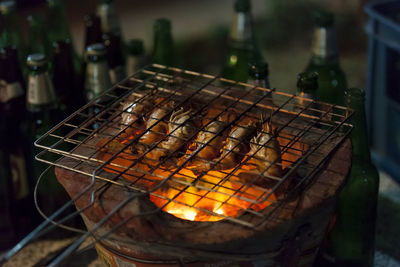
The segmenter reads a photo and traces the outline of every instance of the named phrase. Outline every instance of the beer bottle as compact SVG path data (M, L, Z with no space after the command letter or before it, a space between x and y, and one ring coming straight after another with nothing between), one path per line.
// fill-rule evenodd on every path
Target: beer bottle
M171 23L169 19L163 18L155 20L153 26L154 38L154 42L152 58L152 62L160 64L167 66L175 66L176 62L174 46L173 39L171 31Z
M0 223L0 249L4 250L10 248L16 243L18 239L17 234L16 223L14 219L13 210L14 206L13 199L13 191L11 175L11 171L9 167L9 159L7 150L6 145L6 138L2 138L0 141L0 214L1 218ZM0 116L0 133L2 137L7 135L7 126Z
M25 119L24 115L26 114L25 101L25 88L22 76L22 73L18 63L17 51L15 48L7 47L0 51L0 58L2 67L2 71L0 74L1 91L0 98L2 116L4 119L8 129L8 133L6 139L9 146L8 154L13 181L14 194L15 200L22 201L29 197L30 191L30 187L34 185L29 180L27 175L25 154L24 153L24 139L21 135L21 127Z
M344 105L344 91L347 86L346 83L346 77L339 64L338 53L335 34L333 14L323 10L318 10L313 13L315 27L313 35L312 54L310 61L305 71L313 71L318 73L319 77L319 86L317 92L317 98L321 101L340 105Z
M44 22L43 18L37 15L32 15L27 18L29 26L29 41L28 54L41 54L45 55L47 59L52 59L51 48L44 26Z
M102 37L101 22L100 17L94 14L88 14L84 16L85 34L84 46L84 50L82 54L84 55L88 46L97 43L102 43L103 41Z
M126 72L128 76L132 75L142 67L143 67L145 63L145 59L143 45L143 41L139 39L133 39L129 40L127 45L128 49L128 53L126 65Z
M53 85L48 73L48 62L44 54L30 54L27 59L27 64L29 71L27 90L27 113L30 124L28 133L30 133L29 139L30 145L30 171L36 180L46 170L47 166L45 163L37 161L34 157L42 150L34 146L34 142L54 126L57 121L57 103ZM45 173L38 188L39 192L39 205L44 212L49 215L57 209L62 202L64 196L60 193L64 190L58 183L53 171L51 170ZM57 159L55 155L47 153L45 160L54 161ZM40 144L47 146L52 145L52 141L48 138Z
M250 64L249 67L249 76L248 83L260 87L266 88L270 89L270 85L268 77L269 74L268 65L267 63L257 62L258 63Z
M98 43L88 46L86 53L86 57L87 63L86 70L85 83L85 87L86 97L88 101L92 100L111 87L111 83L109 73L109 67L107 61L106 48L102 43Z
M0 1L0 12L2 16L2 32L0 38L0 48L4 48L9 46L14 47L18 50L19 63L22 67L25 63L26 53L24 41L20 27L16 10L15 1L13 0L6 1Z
M70 54L73 58L74 70L76 70L76 73L80 73L80 68L82 67L81 60L77 54L73 45L72 38L69 29L67 17L63 0L47 0L48 12L47 24L49 28L48 31L48 35L49 43L53 45L56 41L66 41L70 43L72 53Z
M352 88L345 90L345 98L347 105L355 111L351 119L354 128L350 135L353 150L351 167L347 183L344 187L338 198L336 223L327 240L327 247L324 259L329 263L324 266L373 266L374 259L375 241L376 212L379 182L379 174L371 161L367 134L365 110L365 92L361 89Z
M297 90L296 95L305 98L313 100L317 100L316 92L317 92L319 82L318 78L318 74L315 72L303 72L298 75L297 80ZM297 112L302 112L309 115L318 115L317 113L307 109L318 108L316 104L310 104L310 102L303 99L297 99L296 105L294 109ZM306 107L307 111L303 111Z
M0 119L0 169L0 215L2 219L0 221L0 248L5 248L10 246L31 229L34 223L30 214L30 209L34 209L26 167L26 160L24 152L24 139L21 135L21 126L25 112L24 105L24 100L25 92L23 89L23 84L21 71L19 67L16 48L6 47L0 50L0 111L2 115Z
M112 85L126 78L125 63L121 48L121 40L120 36L110 33L105 33L103 36L104 41L107 51L107 59L110 70L109 71L110 79Z
M84 59L82 63L81 72L80 71L78 86L82 89L79 89L83 92L85 87L84 82L85 84L86 68L87 61L86 56L86 50L90 45L103 42L102 36L101 25L100 17L94 14L86 14L84 17L85 34L84 41L84 45L82 53Z
M262 57L256 43L251 12L251 5L250 0L236 0L234 7L235 12L232 27L229 36L227 52L224 59L221 76L228 79L242 82L246 82L249 78L248 65L251 62L263 62Z
M121 29L116 10L115 4L113 0L98 0L97 10L97 14L100 18L101 20L101 28L102 32L107 33L112 33L116 35L121 36Z
M68 25L67 17L65 11L64 5L62 0L47 0L48 12L48 16L47 20L48 26L48 38L51 43L58 41L65 40L71 40L71 36Z
M83 93L77 85L77 78L75 74L74 69L72 58L72 48L69 39L62 41L57 41L53 43L54 56L53 61L53 75L52 80L57 98L58 107L61 116L59 120L63 119L68 115L72 113L84 103Z

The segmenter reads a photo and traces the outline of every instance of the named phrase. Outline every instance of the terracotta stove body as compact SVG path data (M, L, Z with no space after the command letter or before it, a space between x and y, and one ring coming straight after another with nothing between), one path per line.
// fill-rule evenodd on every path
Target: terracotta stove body
M39 160L46 161L46 154L59 154L61 158L53 162L57 178L69 194L83 219L102 259L110 266L154 266L244 266L311 266L326 231L334 206L336 197L344 182L350 165L351 145L345 136L352 127L345 123L351 112L347 109L305 99L267 89L216 78L212 76L158 65L151 65L108 91L101 97L75 113L52 132L36 143L46 151L38 155ZM205 116L203 111L216 106L220 110L231 110L238 119L226 127L236 126L241 117L248 117L260 120L262 125L270 119L274 129L270 134L279 144L280 157L274 164L283 170L279 178L266 172L246 172L246 182L243 182L241 169L254 157L246 152L236 166L211 182L203 178L211 172L198 172L195 176L182 178L183 170L190 165L180 163L166 168L171 156L163 157L157 164L141 167L143 155L131 149L140 141L140 137L130 138L126 135L132 125L121 125L122 115L130 112L120 104L131 98L138 102L150 95L158 99L172 99L176 105L173 110L190 107L194 112L191 116ZM179 218L167 212L166 204L175 203L218 219L211 221L198 221ZM226 210L234 206L239 211L232 216L198 204L208 196ZM195 194L198 200L190 203L178 203L178 195ZM188 146L172 155L175 159L190 156L193 151ZM184 142L195 142L197 134L205 129L205 125L200 125L193 137ZM174 196L162 193L166 185L175 189ZM40 143L51 137L56 140L52 146L44 146ZM71 129L67 135L61 137L56 132L65 132L63 127ZM166 114L160 121L167 123L172 114ZM223 195L223 199L212 199L213 195ZM94 106L98 106L97 113L93 113ZM156 204L155 198L164 199ZM168 132L165 139L174 134ZM150 177L158 177L154 183ZM117 148L112 147L117 142Z

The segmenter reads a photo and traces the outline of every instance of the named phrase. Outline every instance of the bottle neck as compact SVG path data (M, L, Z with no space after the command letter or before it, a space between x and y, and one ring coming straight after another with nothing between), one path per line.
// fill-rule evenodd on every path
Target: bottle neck
M230 37L230 42L237 45L244 46L244 48L255 49L256 47L252 16L250 12L235 12L234 18L232 26L229 37Z
M336 34L333 26L328 27L317 27L314 29L312 45L312 59L311 61L315 64L333 64L338 62L338 55L336 39Z
M173 66L175 62L174 47L173 42L172 35L170 31L160 31L155 33L154 41L153 58L153 62L156 63L165 65L169 66Z
M53 65L53 84L58 96L63 96L69 93L68 92L73 90L74 82L74 74L75 74L73 65L72 56L72 49L70 44L65 42L59 42L59 46L56 50L54 54Z
M101 28L104 33L111 33L119 35L121 35L121 31L117 15L115 6L113 2L108 2L110 3L99 3L97 9L97 14L101 19Z
M365 99L364 97L347 97L348 104L354 111L351 120L352 125L353 123L353 129L350 135L353 151L353 158L359 160L366 162L370 162L370 153L367 132L366 118L365 109L364 103Z

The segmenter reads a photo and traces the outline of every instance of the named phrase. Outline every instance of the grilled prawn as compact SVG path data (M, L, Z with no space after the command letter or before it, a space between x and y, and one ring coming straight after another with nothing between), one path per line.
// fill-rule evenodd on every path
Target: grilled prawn
M174 104L173 100L168 102L161 106L153 110L148 119L146 123L146 127L147 131L139 140L137 147L137 149L140 153L144 153L149 145L156 143L160 141L164 138L167 131L168 127L167 123L162 120L173 108Z
M138 130L144 126L144 120L143 118L145 114L151 110L154 105L154 95L149 95L140 100L134 96L129 97L128 102L122 103L122 111L123 109L122 118L122 122L121 128L125 129L124 128L128 126L123 135L123 137L129 137L134 135L141 130Z
M233 119L233 113L224 112L215 120L208 123L204 130L200 131L197 138L195 143L197 144L195 150L190 154L195 154L194 158L191 159L191 166L198 166L204 164L205 160L211 160L217 157L220 153L220 151L228 134L229 129L227 126ZM180 162L184 161L191 156L188 156L180 159ZM224 130L222 129L227 128Z
M197 171L218 170L230 169L234 167L239 164L243 157L249 150L249 141L251 137L254 133L256 128L256 123L252 120L245 119L240 122L232 129L229 134L221 155L217 158L212 161L206 162L200 165L195 168Z
M168 139L161 142L158 146L147 153L146 157L154 161L157 161L166 156L181 149L190 142L187 141L196 133L196 127L193 120L192 111L190 110L186 111L182 108L172 113L168 126L169 135Z
M251 141L250 146L251 148L249 154L253 156L248 162L250 164L254 164L260 172L266 171L267 174L273 176L277 177L281 177L282 171L281 167L278 165L281 161L280 152L280 146L277 140L273 135L272 126L270 120L262 125L262 130Z

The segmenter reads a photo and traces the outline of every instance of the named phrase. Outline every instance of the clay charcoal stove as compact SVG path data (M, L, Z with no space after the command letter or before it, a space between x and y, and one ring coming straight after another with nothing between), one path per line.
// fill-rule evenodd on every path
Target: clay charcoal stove
M85 239L91 238L101 258L110 266L125 266L130 263L134 266L215 266L255 266L311 266L332 214L336 196L344 182L350 163L351 146L346 137L352 126L345 122L352 112L346 108L301 98L272 89L262 88L185 70L157 65L150 65L108 90L101 96L76 112L35 143L44 150L36 158L53 166L57 178L72 199L49 219L60 226L72 216L82 216L88 231L59 257L55 263L74 252ZM66 217L57 216L67 205L75 205L78 211Z

